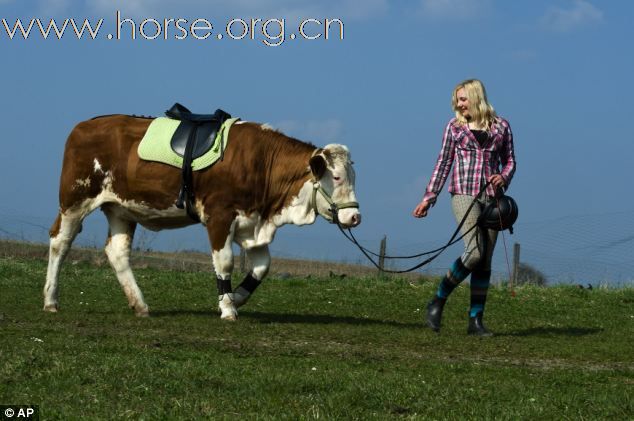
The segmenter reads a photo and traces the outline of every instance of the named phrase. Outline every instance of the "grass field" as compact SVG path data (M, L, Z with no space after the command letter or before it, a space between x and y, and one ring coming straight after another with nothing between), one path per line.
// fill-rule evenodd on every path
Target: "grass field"
M0 262L0 404L38 404L42 419L184 419L207 418L250 419L374 419L397 418L428 419L634 419L634 289L587 290L570 287L520 288L514 298L506 288L492 288L485 320L496 337L481 339L466 336L468 287L460 287L448 303L441 335L422 327L423 304L433 292L435 282L360 277L266 280L234 323L220 321L215 306L215 282L209 273L137 268L136 275L153 317L143 319L134 317L110 268L82 262L66 264L62 271L59 314L45 314L41 309L46 263L40 259L1 257Z

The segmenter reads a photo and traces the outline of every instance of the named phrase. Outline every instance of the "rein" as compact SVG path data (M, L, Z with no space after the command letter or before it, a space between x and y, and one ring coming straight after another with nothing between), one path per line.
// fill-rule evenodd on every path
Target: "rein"
M463 234L457 237L467 218L473 207L479 198L490 184L488 181L474 198L467 211L460 222L458 226L448 241L445 245L437 249L409 256L383 256L387 259L410 259L425 256L432 254L432 256L410 268L405 270L388 270L381 268L378 264L370 255L377 257L381 257L380 255L369 250L361 245L354 236L350 228L347 229L348 233L345 232L338 219L336 212L333 212L333 223L336 223L338 228L347 239L358 247L359 249L376 268L387 273L405 273L413 271L429 263L435 259L447 248L459 241L477 227L477 223L472 226Z

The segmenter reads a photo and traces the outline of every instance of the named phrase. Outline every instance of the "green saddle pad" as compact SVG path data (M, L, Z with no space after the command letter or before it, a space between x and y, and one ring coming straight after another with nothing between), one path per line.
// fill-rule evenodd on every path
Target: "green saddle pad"
M160 117L153 120L147 130L138 147L138 154L141 159L163 163L177 167L182 168L183 162L183 158L173 151L170 144L172 136L181 122L177 120L165 117ZM230 118L223 123L217 133L213 144L210 150L203 155L192 161L192 168L194 171L203 169L213 164L219 159L222 154L221 146L226 148L230 129L233 123L240 119L237 118Z

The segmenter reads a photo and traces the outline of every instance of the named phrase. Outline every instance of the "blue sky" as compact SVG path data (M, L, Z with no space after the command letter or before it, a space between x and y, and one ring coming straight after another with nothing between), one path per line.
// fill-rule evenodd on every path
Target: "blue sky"
M471 77L481 78L498 113L510 121L515 135L518 169L509 193L517 199L521 209L515 235L506 241L534 244L535 254L546 252L555 260L585 258L570 250L570 243L618 242L634 231L628 215L633 215L634 202L629 181L634 147L630 125L634 56L631 46L634 3L627 1L566 0L546 1L444 0L235 1L163 0L109 1L34 1L0 0L0 16L11 25L18 19L105 19L97 40L77 40L68 32L63 39L10 39L0 24L0 39L2 99L0 109L2 127L0 181L0 228L7 232L42 238L44 231L31 225L50 226L56 213L58 181L65 138L76 123L100 114L119 113L160 115L176 100L201 113L221 108L245 120L267 122L293 136L320 145L333 142L348 144L356 164L357 194L365 218L356 235L372 246L387 234L389 250L408 253L441 244L455 228L446 189L428 218L419 221L410 216L429 178L439 150L443 127L451 116L450 93L457 82ZM263 45L261 33L256 39L158 40L108 40L105 35L114 31L116 11L139 22L147 18L206 18L220 32L229 18L287 19L286 34L295 33L298 20L338 18L344 23L344 39L287 40L276 48ZM310 227L281 229L272 247L273 254L361 262L360 254L333 227L321 221ZM207 249L205 230L198 227L148 237L156 248ZM556 221L588 217L595 229L581 239L563 229L558 241L539 241L563 225ZM79 242L101 244L106 234L102 214L88 219ZM615 261L634 262L631 240L615 253ZM455 247L435 267L440 269L461 252ZM617 229L609 223L625 213L624 224ZM531 248L524 257L531 263Z

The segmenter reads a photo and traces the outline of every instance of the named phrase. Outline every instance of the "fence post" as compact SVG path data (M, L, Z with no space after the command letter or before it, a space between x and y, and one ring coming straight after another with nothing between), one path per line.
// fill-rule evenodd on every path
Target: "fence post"
M518 243L514 243L513 256L513 267L512 276L510 282L510 287L512 288L513 286L517 281L519 269L520 257L520 244Z
M379 274L382 275L384 271L385 267L384 264L386 252L386 236L385 234L383 238L381 241L380 246L379 267Z
M243 274L245 274L246 262L246 255L245 251L242 247L240 248L239 265L240 273Z

